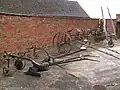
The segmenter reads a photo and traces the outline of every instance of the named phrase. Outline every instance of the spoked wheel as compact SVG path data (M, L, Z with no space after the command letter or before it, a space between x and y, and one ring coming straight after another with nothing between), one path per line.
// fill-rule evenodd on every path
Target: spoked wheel
M71 42L71 38L69 34L65 32L59 32L56 34L55 35L53 38L53 46L55 46L57 50L57 54L60 54L63 53L61 54L65 53L70 52L71 48L71 45L69 45ZM67 47L69 48L66 48Z
M66 44L62 44L58 49L58 53L60 54L64 54L69 53L72 49L72 45L68 43L64 43Z
M61 38L63 34L60 32L59 32L55 34L52 41L53 47L55 47L57 43L59 43L61 40Z
M108 41L108 45L109 47L113 47L114 45L113 41Z
M72 49L71 40L68 34L65 33L62 37L61 41L57 44L58 53L60 54L64 54L69 53Z

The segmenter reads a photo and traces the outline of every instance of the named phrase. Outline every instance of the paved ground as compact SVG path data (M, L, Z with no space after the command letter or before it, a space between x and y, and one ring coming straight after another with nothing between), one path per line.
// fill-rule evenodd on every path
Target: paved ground
M78 77L82 75L83 76L88 79L88 81L92 83L93 85L97 84L101 85L105 85L108 89L109 90L120 90L120 59L119 60L111 56L100 52L95 50L88 49L88 52L92 54L90 55L95 55L100 57L94 59L97 59L101 62L99 63L88 61L75 62L70 64L65 67L68 68L68 72L69 72ZM120 55L120 54L117 54L104 48L101 47L107 47L106 43L102 43L95 46L98 48L98 49L109 53L120 58ZM116 42L115 40L115 46L112 48L108 48L114 50L120 53L120 48L119 44L120 46L119 40Z
M97 59L101 62L97 63L99 62L85 61L75 62L63 65L63 66L65 69L64 70L56 66L52 67L51 67L49 71L43 72L40 74L42 75L40 79L39 77L25 76L23 72L27 70L30 65L28 62L26 69L25 67L25 69L21 71L15 71L17 70L13 69L14 74L8 77L6 77L2 76L2 72L1 71L0 74L0 90L94 90L92 87L92 86L97 84L106 86L108 90L120 90L120 67L120 60L114 58L114 57L107 55L95 50L89 49L88 48L87 52L83 52L77 53L74 55L72 55L65 58L77 56L81 54L89 54L97 56L98 57L91 57L89 58ZM95 47L106 52L108 52L116 56L120 57L120 55L107 50L107 49L101 47L106 46L106 43L100 43L102 44L97 44ZM120 46L120 44L118 40L117 42L113 48L110 48L119 52L120 52L119 44ZM2 71L2 69L0 70Z
M89 82L88 82L86 78L82 77L80 77L78 78L64 71L58 67L54 67L50 68L50 70L42 73L41 72L42 76L41 78L37 77L27 76L22 73L26 70L20 71L16 71L13 75L9 77L5 77L1 76L0 81L0 90L93 90L92 88L92 84Z

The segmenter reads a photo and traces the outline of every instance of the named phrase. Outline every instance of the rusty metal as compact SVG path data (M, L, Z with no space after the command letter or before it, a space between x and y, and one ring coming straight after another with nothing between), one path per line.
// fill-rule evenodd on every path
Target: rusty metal
M102 41L106 39L105 34L103 31L103 29L97 28L90 30L89 33L93 38L95 43L97 42L98 44L101 40Z
M14 62L13 63L17 69L21 70L22 69L26 66L26 61L21 60L21 59L23 56L18 55L20 56L16 58L15 56L11 56L11 53L9 53L5 51L3 55L3 56L5 60L6 62L7 60L7 67L5 67L3 69L3 74L4 72L4 71L8 71L10 68L10 62ZM7 70L5 70L5 68L9 69Z
M9 68L10 64L9 66L10 62L10 59L6 59L7 63L7 66L3 67L3 74L6 76L10 75L9 74Z
M25 74L34 76L38 76L41 77L41 74L39 72L48 70L48 67L55 65L59 66L60 67L59 65L62 64L73 62L85 60L93 61L98 62L100 61L96 60L95 60L87 58L83 57L85 58L77 57L73 57L75 58L71 58L64 60L50 63L49 61L48 64L45 64L39 65L35 63L33 63L33 67L30 67L28 71L26 72L25 73ZM53 58L52 57L52 59L53 59ZM73 59L74 59L74 60L73 61Z
M107 39L103 28L103 20L100 19L98 24L96 25L92 28L88 30L83 29L79 29L77 28L69 30L70 31L60 32L56 33L53 38L53 46L55 46L55 43L59 54L61 53L61 49L64 48L63 52L62 51L62 55L64 53L69 53L72 49L72 42L75 41L79 42L79 41L83 43L84 43L84 44L78 43L80 44L80 48L81 47L85 44L89 45L92 43L98 43L106 39ZM111 36L110 39L108 40L108 44L111 48L112 47L114 46L113 39ZM72 32L73 30L77 32L74 34ZM68 48L65 47L64 49L65 44L66 45L69 45L67 46Z
M96 61L99 62L98 60L88 59L88 58L85 58L85 56L80 57L79 55L78 57L73 57L65 60L62 60L62 61L57 61L57 62L54 62L49 64L39 64L39 63L37 63L36 61L30 58L27 57L21 57L17 55L14 55L14 54L9 54L10 57L16 57L16 58L21 58L21 60L28 60L28 61L31 61L32 64L33 64L33 66L38 67L41 66L42 67L42 66L51 66L51 65L62 64L62 63L67 63L67 62L81 61L81 60L90 60L90 61ZM49 54L50 58L56 59L52 57ZM59 59L60 57L58 57ZM73 60L74 58L75 60ZM57 57L56 58L57 58Z
M70 40L71 42L69 35L65 32L59 32L55 34L52 41L54 47L57 47L58 53L59 54L65 53L69 53L70 52L72 48L71 44ZM68 32L70 32L69 30ZM67 48L66 46L67 44Z
M55 46L56 46L59 54L62 52L60 51L63 47L64 49L62 53L62 54L65 53L69 53L72 49L72 43L73 41L77 42L75 41L80 41L84 42L85 39L88 39L88 32L87 31L82 29L77 29L76 27L75 31L76 29L76 33L74 34L72 34L72 31L75 29L68 30L70 31L63 32L59 32L55 34L52 41L54 47ZM67 45L67 47L64 46ZM80 47L82 46L81 44Z
M113 47L114 45L113 40L113 36L110 34L109 33L110 37L109 35L108 45L109 47Z
M101 41L105 40L106 38L102 25L99 25L98 23L98 27L95 27L89 30L81 29L76 28L69 31L64 32L60 32L56 33L54 37L53 38L53 46L55 46L55 43L58 50L58 53L61 49L61 47L65 46L63 45L68 45L68 47L71 47L71 48L66 49L66 51L64 50L63 54L64 53L67 52L68 53L72 50L72 43L72 42L76 41L74 42L80 42L78 41L83 42L85 44L89 45L93 42L98 43ZM72 32L74 29L76 33L74 34L72 34ZM79 43L80 45L81 48L83 45L84 44ZM111 45L111 40L112 42L111 38L109 42ZM90 40L92 39L95 41ZM56 39L56 43L55 41ZM112 44L113 46L113 43Z
M104 31L103 27L98 27L100 28L94 28L90 30L89 30L88 34L89 32L88 36L91 35L91 36L94 40L95 43L100 43L98 42L105 40L106 38L108 42L107 43L109 47L113 47L114 46L113 37L115 35L113 35L109 32L106 33L109 34L109 38L108 35L107 37ZM92 40L87 39L90 41ZM100 24L100 26L101 26L101 25Z
M100 61L87 58L83 57L75 57L71 58L59 61L52 63L50 63L47 65L46 66L58 65L61 64L73 62L86 60L93 61L100 62Z
M20 70L23 69L24 62L22 61L30 61L31 62L33 66L29 68L30 69L26 72L25 73L26 75L41 76L40 73L37 72L39 72L48 70L48 67L55 65L57 65L67 63L79 61L86 60L95 61L100 62L97 60L95 60L87 58L84 56L80 57L82 56L76 57L74 57L67 59L59 61L55 61L55 59L60 58L73 54L81 51L82 50L78 50L78 51L67 54L61 55L63 56L58 56L54 57L50 55L49 54L46 50L44 50L47 54L46 53L47 57L47 59L46 56L44 60L41 61L41 64L36 62L34 59L26 57L27 56L22 56L22 57L18 55L10 53L5 52L5 54L4 55L9 57L12 58L16 58L15 62L14 66L15 64L16 69ZM8 73L8 70L6 68L3 68L4 72L2 73ZM8 65L8 69L9 69L9 63ZM45 62L45 59L47 60ZM44 63L46 62L47 62L48 63Z
M53 58L57 59L55 58L60 58L74 54L82 51L85 51L87 49L78 49L78 50L65 54L56 56Z
M35 45L31 47L26 49L24 52L25 53L24 56L34 59L45 58L45 56L49 56L48 52L43 48L39 47L38 47Z
M18 70L22 70L26 65L26 60L27 60L33 63L35 66L39 64L35 62L33 58L29 57L29 59L26 54L30 52L31 52L30 50L32 50L32 52L31 54L34 55L36 55L36 50L41 50L45 52L46 54L47 55L43 58L47 58L47 60L48 60L50 56L49 55L47 51L41 48L39 48L35 46L33 48L33 46L29 48L26 48L28 49L24 52L20 52L15 54L11 53L9 53L5 51L3 55L4 58L7 62L7 67L6 65L3 69L3 74L5 75L9 74L10 68L9 68L11 60L12 61L14 62L12 63L16 68ZM16 61L13 61L14 60Z

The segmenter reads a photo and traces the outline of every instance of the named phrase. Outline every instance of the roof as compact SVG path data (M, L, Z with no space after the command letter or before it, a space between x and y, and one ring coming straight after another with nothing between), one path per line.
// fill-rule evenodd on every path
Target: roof
M36 16L65 16L80 17L89 17L88 15L78 3L77 1L73 1L61 0L0 0L0 13L15 14L21 15Z

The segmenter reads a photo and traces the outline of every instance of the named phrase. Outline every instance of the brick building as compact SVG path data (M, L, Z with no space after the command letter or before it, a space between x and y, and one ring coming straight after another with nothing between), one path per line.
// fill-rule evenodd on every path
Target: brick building
M97 22L98 24L98 19L93 19L92 21L88 15L78 3L79 2L74 1L60 0L0 0L0 51L4 51L5 50L9 51L16 50L24 50L25 48L35 44L40 45L38 46L45 45L49 45L51 44L53 35L57 32L62 30L62 31L71 29L72 28L82 28L87 29L85 28L90 28L96 24Z

